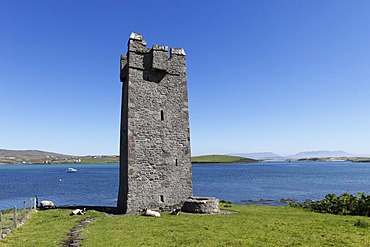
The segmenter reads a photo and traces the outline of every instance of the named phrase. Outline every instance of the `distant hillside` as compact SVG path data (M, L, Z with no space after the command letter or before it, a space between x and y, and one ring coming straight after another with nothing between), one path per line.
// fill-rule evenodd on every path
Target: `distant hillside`
M191 158L192 163L247 163L258 162L257 160L241 157L236 156L222 155L206 155L202 156L196 156Z
M110 163L115 163L119 162L119 155L100 155L78 156L66 155L52 152L48 152L36 150L10 150L0 149L0 164L56 164L85 163L95 164Z
M0 149L0 157L4 157L23 158L33 158L48 157L46 156L53 157L69 157L69 155L60 154L56 153L43 151L35 150L12 150Z

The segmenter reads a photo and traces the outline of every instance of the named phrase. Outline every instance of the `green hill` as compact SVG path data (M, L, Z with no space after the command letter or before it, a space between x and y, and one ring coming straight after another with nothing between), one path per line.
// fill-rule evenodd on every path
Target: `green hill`
M221 155L204 155L202 156L196 156L191 158L192 163L251 163L258 162L258 160L251 159L242 157L235 156Z

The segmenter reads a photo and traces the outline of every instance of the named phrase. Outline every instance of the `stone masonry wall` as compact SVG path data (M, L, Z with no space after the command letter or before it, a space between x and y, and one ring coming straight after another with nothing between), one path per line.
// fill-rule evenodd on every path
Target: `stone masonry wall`
M146 47L146 43L140 34L132 33L129 40L127 56L121 56L121 80L123 84L121 122L121 149L120 172L120 184L118 202L118 209L123 213L138 213L142 208L159 209L171 208L182 204L192 193L192 179L190 145L188 103L186 73L186 58L184 50L180 48L171 48L168 55L168 47L155 45L150 49Z

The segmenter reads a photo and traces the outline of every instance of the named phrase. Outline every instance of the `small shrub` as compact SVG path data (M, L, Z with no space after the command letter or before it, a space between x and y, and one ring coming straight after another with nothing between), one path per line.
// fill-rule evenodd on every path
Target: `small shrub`
M368 223L363 221L359 219L354 223L355 228L356 227L364 228L368 228L369 226L369 224Z
M308 209L316 212L325 213L344 215L370 216L370 195L365 195L365 192L361 192L356 196L346 193L344 193L339 196L334 194L330 194L326 195L324 199L319 201L310 200L303 203L290 203L289 205L293 207L307 208Z
M222 205L220 206L227 207L232 207L233 206L232 202L224 200L220 200L220 202Z

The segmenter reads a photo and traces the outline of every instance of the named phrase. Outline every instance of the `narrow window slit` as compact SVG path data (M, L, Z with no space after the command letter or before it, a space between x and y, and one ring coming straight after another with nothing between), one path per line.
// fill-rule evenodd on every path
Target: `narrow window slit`
M164 196L162 195L160 195L160 202L164 203Z
M165 120L164 119L164 113L162 109L161 111L161 121Z
M175 166L178 166L178 159L176 159L175 162Z

